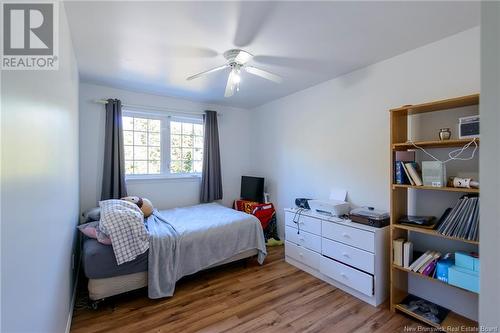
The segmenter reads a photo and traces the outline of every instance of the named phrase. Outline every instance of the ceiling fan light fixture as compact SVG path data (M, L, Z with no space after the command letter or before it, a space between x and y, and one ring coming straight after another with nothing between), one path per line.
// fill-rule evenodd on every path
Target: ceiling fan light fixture
M229 68L230 69L225 90L224 97L230 97L240 90L241 74L241 70L243 70L250 74L258 76L264 79L278 83L282 83L282 78L279 76L270 72L246 64L253 58L253 55L243 50L237 49L232 49L227 51L223 54L227 62L226 64L188 77L187 80L195 79L208 74L214 72Z
M235 84L239 84L241 81L240 71L235 69L233 70L234 72L233 81Z

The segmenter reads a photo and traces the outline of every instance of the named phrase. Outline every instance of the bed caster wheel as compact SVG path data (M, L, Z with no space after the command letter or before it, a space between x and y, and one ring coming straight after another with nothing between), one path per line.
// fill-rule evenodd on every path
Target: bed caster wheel
M100 301L90 301L90 305L91 309L96 311L97 309L98 311Z

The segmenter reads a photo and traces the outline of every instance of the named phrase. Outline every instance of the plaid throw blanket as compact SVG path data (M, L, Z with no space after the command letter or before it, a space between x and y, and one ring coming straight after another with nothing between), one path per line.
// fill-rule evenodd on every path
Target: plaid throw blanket
M144 224L144 217L142 212L137 205L127 201L113 199L99 202L101 212L99 224L99 228L110 237L113 249L118 265L133 260L139 255L145 252L149 247L149 240L148 233Z

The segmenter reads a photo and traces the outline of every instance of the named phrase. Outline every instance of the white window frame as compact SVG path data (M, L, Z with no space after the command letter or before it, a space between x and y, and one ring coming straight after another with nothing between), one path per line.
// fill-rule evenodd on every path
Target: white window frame
M122 117L133 117L160 120L161 122L160 135L161 139L160 144L160 151L161 157L159 174L137 174L125 175L126 181L133 180L185 179L201 179L201 172L197 173L172 173L170 169L171 145L170 140L171 140L170 121L187 121L198 124L203 124L203 116L179 114L174 112L170 113L141 110L124 107L122 111Z

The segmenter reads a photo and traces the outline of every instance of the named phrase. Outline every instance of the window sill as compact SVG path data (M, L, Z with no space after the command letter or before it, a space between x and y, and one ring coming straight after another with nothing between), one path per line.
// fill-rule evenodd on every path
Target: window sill
M154 175L133 176L129 176L125 178L126 183L140 183L161 182L183 181L192 182L201 182L201 174L190 175L188 174L184 174L182 175L158 175L152 176Z

